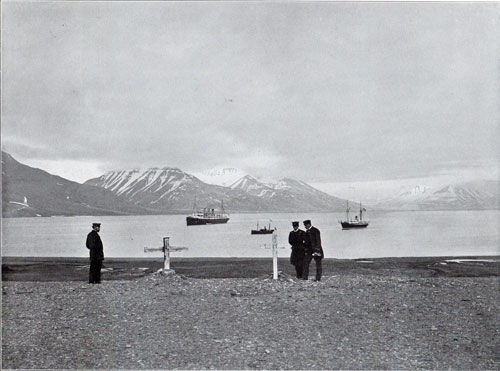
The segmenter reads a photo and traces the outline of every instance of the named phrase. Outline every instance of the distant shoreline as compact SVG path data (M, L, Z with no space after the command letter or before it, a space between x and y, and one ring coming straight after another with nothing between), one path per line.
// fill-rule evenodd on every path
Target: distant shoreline
M9 212L1 217L5 219L30 218L41 218L64 217L100 217L107 216L105 217L120 216L162 216L181 215L188 216L193 210L187 211L175 211L168 213L155 212L140 214L134 214L120 213L96 215L43 215L38 216L36 215L9 215ZM370 209L370 212L439 212L448 211L452 212L465 211L499 211L500 208L491 207L493 208L471 209L425 209L421 210L409 209ZM299 213L304 214L313 214L345 213L345 210L339 210L323 211L228 211L228 215L235 214L295 214Z
M495 256L429 257L408 257L352 259L336 259L328 258L323 260L323 272L324 276L343 275L429 277L479 277L500 276L500 255ZM89 258L41 257L2 257L2 281L87 281ZM252 278L261 277L272 273L272 259L268 258L172 258L171 266L177 273L191 278L206 279L231 278ZM103 280L130 280L149 275L162 268L163 258L107 258L104 262ZM294 275L294 268L289 262L289 258L279 258L278 269L290 275ZM312 261L310 271L314 273L315 265Z

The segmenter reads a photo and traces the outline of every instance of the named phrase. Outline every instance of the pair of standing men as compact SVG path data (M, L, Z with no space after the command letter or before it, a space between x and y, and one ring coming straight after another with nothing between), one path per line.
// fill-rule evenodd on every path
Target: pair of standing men
M98 233L100 230L100 223L92 223L92 231L87 235L86 246L90 251L90 264L89 279L89 283L93 284L97 284L101 283L101 273L102 263L104 259L103 249L103 245L100 237Z
M293 229L289 235L289 242L292 247L292 251L290 260L291 264L295 265L296 273L297 278L307 280L309 275L309 266L313 258L316 266L316 281L320 281L322 274L322 260L324 256L323 250L321 244L321 238L319 229L313 227L310 220L305 220L303 223L306 229L306 231L299 229L299 222L292 222Z

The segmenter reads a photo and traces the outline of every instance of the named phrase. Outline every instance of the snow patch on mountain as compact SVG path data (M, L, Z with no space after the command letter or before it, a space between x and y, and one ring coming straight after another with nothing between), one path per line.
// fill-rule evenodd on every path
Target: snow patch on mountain
M131 184L133 184L142 174L140 170L135 169L133 170L124 170L116 172L114 171L109 172L104 175L103 183L103 187L112 191L119 195L127 190Z
M223 167L215 167L209 170L199 173L194 174L197 178L208 184L223 186L228 187L241 178L248 174L243 171L233 167L225 166L227 167L221 166Z
M29 205L26 197L24 197L24 201L22 202L13 201L9 201L9 203L21 206L25 208L30 207L30 205Z
M432 193L433 188L425 185L417 185L409 188L407 187L403 189L400 190L399 197L424 197Z
M259 182L257 179L249 175L247 175L234 182L230 187L230 189L243 191L261 198L270 198L274 197L281 188L276 188L276 184L264 183Z
M277 190L288 190L292 188L286 181L287 180L282 179L275 184L270 184L271 187Z
M181 178L183 179L176 179L178 180L170 179L165 183L164 184L162 188L164 188L168 183L169 187L168 188L158 199L151 201L151 204L155 204L166 196L170 194L169 199L171 199L173 195L171 194L178 189L184 184L186 180L188 181L190 180L186 177Z

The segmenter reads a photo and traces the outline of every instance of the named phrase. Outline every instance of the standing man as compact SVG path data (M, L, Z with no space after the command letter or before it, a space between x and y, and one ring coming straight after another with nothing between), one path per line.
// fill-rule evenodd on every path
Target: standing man
M89 283L93 284L97 283L98 284L102 282L100 277L102 265L104 258L103 249L103 245L100 237L98 232L100 231L100 223L92 223L92 231L87 235L86 246L90 251L90 264L89 279Z
M305 254L305 232L299 228L299 222L297 221L292 222L293 230L290 232L288 240L292 250L290 260L291 264L295 266L297 278L302 278Z
M305 220L303 223L306 229L305 236L305 257L303 273L303 279L307 281L309 274L309 265L313 257L316 265L316 281L320 281L322 274L322 260L324 256L323 250L321 244L321 240L320 233L319 229L313 227L310 220Z

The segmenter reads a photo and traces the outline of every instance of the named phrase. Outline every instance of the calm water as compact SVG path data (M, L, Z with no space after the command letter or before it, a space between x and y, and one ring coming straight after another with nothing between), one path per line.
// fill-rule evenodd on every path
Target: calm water
M287 241L292 221L309 218L320 229L326 258L354 258L419 256L500 255L500 210L487 211L394 212L393 212L369 213L370 226L363 230L341 230L338 220L343 217L343 213L319 214L232 214L228 225L187 226L183 215L156 216L90 217L15 218L3 219L2 232L2 256L73 257L85 257L89 254L85 246L86 235L90 230L91 222L98 221L102 223L101 235L106 257L162 257L161 252L144 254L144 246L160 247L163 236L171 236L171 245L188 246L189 250L172 254L179 257L271 257L271 251L262 246L271 244L271 235L250 235L250 230L255 227L258 220L263 227L271 218L278 231L278 243L287 247L279 251L279 256L288 256L290 251Z

